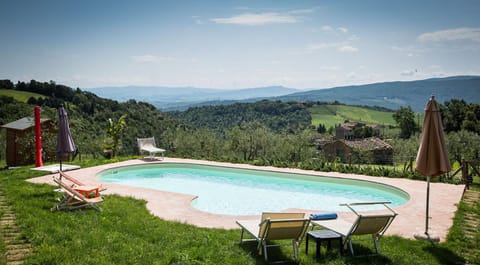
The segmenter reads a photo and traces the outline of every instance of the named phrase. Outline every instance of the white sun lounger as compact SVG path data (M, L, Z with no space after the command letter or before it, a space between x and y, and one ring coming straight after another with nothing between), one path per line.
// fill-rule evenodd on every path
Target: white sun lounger
M290 240L293 248L294 256L294 260L298 262L298 248L308 228L310 220L308 218L304 218L304 213L274 213L264 212L260 221L256 220L249 220L235 221L241 228L241 243L248 241L257 241L257 249L260 255L263 253L265 259L268 263L268 256L267 249L270 247L277 247L290 244L291 243L283 244L271 244L271 240ZM248 233L254 239L244 239L244 232Z
M394 210L387 206L388 202L370 202L366 203L361 203L341 204L342 206L346 206L356 214L356 219L354 222L350 222L340 219L311 221L312 225L317 225L336 232L346 238L343 244L345 249L348 245L353 256L355 255L352 243L353 239L352 236L359 236L370 235L375 248L375 255L379 254L378 247L378 242L393 221L397 214ZM354 210L354 206L376 205L376 204L384 206L388 211L386 214L361 214ZM356 239L359 240L370 240L368 239Z
M144 151L149 153L149 154L148 158L152 160L156 158L155 154L160 153L161 155L160 160L163 160L164 156L165 149L163 149L156 147L154 136L149 138L137 138L137 141L140 153Z

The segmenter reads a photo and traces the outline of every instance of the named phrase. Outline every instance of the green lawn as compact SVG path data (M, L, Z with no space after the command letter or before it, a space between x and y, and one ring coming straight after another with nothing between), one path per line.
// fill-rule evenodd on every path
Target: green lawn
M319 124L324 124L327 129L330 127L335 127L335 125L343 123L345 120L362 122L367 123L371 123L388 126L389 125L396 125L396 124L393 118L393 112L380 111L359 107L354 106L338 105L321 105L310 108L309 110L312 116L312 124L316 126Z
M45 96L43 95L31 92L21 91L6 89L0 89L0 96L7 96L15 98L18 101L26 103L30 97L39 98L45 98Z
M105 200L101 205L103 212L88 209L66 212L50 211L60 194L54 191L54 187L44 184L32 184L23 180L43 174L24 168L0 171L0 189L15 212L18 226L23 230L23 236L30 241L34 249L33 255L27 260L26 264L210 264L264 264L262 257L256 254L254 244L239 245L239 230L206 229L176 222L166 221L151 215L145 207L145 201L113 195L105 196ZM318 263L315 259L314 243L306 256L303 242L300 248L300 264L461 264L463 251L469 248L480 249L479 242L467 245L462 234L461 221L466 212L480 214L480 205L476 210L461 206L456 216L454 226L446 243L432 244L422 241L409 240L395 236L387 236L381 239L380 244L381 255L376 257L360 258L353 258L349 255L339 256L335 246L328 252L322 247L322 257ZM278 251L272 251L271 258L276 259L292 257L291 248L285 247ZM372 250L371 244L363 243L355 247L368 253ZM81 161L83 167L99 163L98 161ZM1 257L5 247L0 243ZM471 264L479 264L478 260L470 260Z

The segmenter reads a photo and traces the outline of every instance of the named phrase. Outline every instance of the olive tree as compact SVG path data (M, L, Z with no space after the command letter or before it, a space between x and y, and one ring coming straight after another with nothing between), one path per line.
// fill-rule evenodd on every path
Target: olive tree
M411 108L410 106L408 107L399 107L401 108L392 115L394 119L401 129L399 137L403 139L407 139L411 137L417 130L418 132L418 127L416 123L415 122L415 114Z

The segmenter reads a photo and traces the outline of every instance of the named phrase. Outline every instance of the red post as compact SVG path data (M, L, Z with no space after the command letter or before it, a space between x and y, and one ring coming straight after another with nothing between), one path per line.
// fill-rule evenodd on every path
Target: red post
M40 167L43 166L42 155L42 148L41 131L40 112L40 108L39 106L35 106L34 111L35 130L36 150L36 167Z

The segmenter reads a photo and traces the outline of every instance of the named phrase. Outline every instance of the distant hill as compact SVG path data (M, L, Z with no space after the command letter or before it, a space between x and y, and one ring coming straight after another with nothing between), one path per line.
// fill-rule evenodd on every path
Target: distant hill
M102 97L122 101L133 99L150 103L162 111L185 110L189 108L210 105L227 105L239 102L253 102L264 99L285 101L302 101L338 102L351 105L376 106L395 110L401 107L410 106L416 112L422 112L430 96L434 95L440 103L454 99L462 99L470 103L480 103L480 76L456 76L451 77L411 81L401 81L377 83L362 85L317 89L310 89L306 91L278 86L229 90L187 87L141 87L137 86L121 87L108 87L90 88L84 89Z
M300 90L278 86L274 86L231 90L188 87L156 87L134 86L127 86L125 87L109 87L87 88L83 89L102 97L124 102L130 99L152 103L161 109L177 109L183 106L189 106L198 104L202 102L212 101L235 100L242 100L252 98L273 97L291 94Z
M401 82L388 82L354 86L337 87L328 89L311 90L274 98L283 101L318 101L329 102L338 101L345 104L355 105L376 106L383 107L395 110L401 107L411 106L415 112L422 112L427 102L431 95L435 95L438 102L443 103L452 99L463 99L467 102L472 103L480 103L480 76L455 76L457 77L438 78L422 80Z

